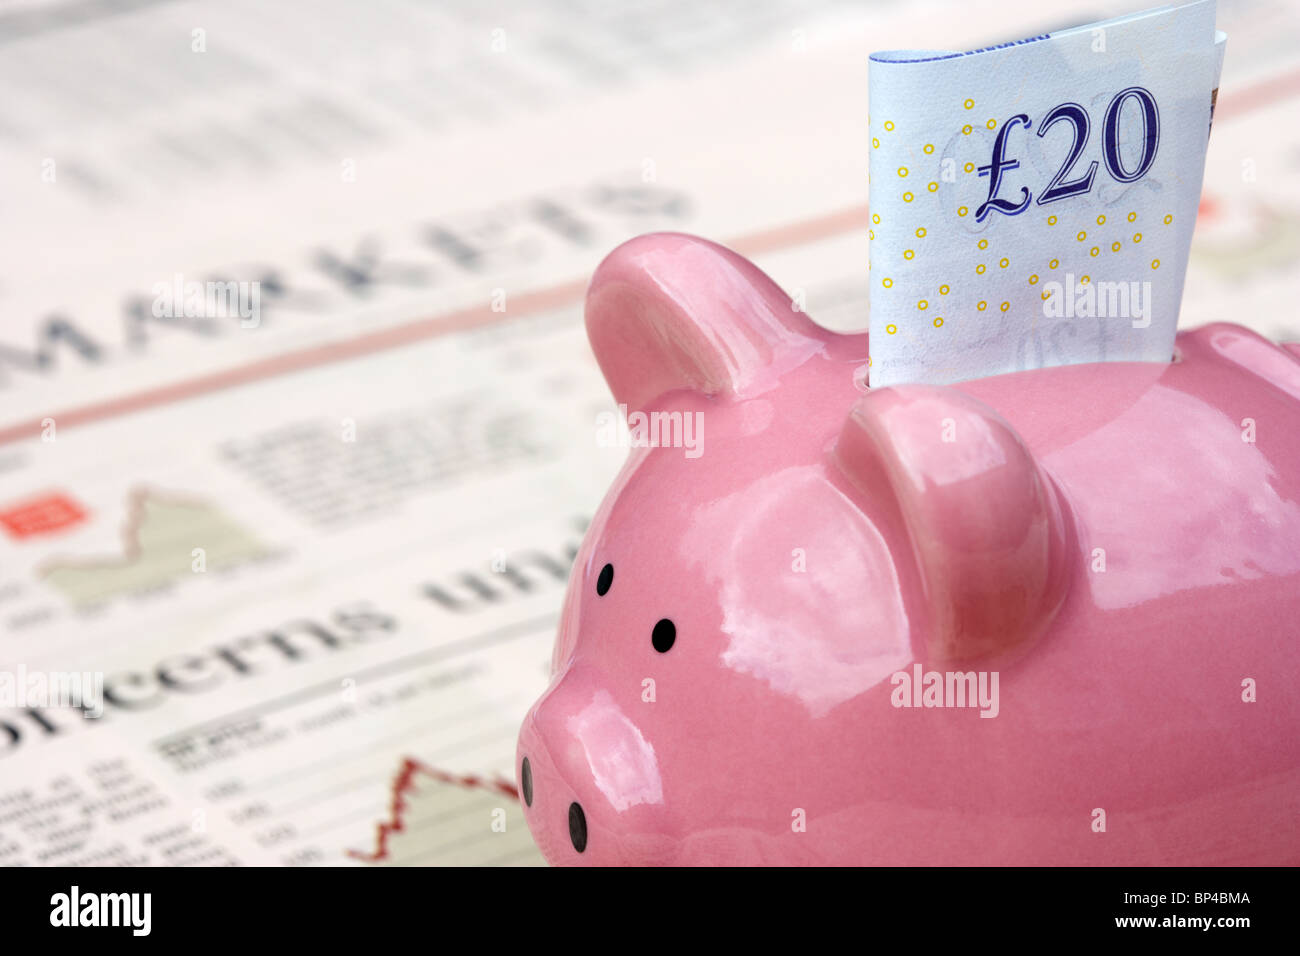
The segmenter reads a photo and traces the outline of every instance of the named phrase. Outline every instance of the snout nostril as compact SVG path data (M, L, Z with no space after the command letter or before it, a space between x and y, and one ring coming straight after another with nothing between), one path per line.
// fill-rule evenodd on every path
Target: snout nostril
M572 802L569 807L568 814L569 830L572 843L577 852L581 853L585 850L587 843L587 825L584 812L578 802Z
M529 758L525 756L522 761L521 774L521 788L524 801L526 806L531 807L533 800L533 783L530 763Z

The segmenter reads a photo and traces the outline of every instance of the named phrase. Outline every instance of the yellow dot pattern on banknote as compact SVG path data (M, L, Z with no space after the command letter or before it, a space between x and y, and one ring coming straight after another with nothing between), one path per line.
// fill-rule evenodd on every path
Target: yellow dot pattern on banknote
M1024 314L1016 303L1037 310L1070 280L1087 286L1092 276L1083 269L1107 267L1106 279L1160 269L1161 260L1148 254L1166 251L1162 245L1138 260L1135 247L1144 242L1143 219L1150 217L1170 227L1175 215L1167 209L1133 208L1132 199L1107 200L1102 212L1097 200L1036 204L1047 182L1036 182L1023 220L989 208L989 165L993 142L999 134L1015 139L1016 127L995 115L971 115L978 105L973 96L956 99L954 120L945 138L910 129L908 117L885 119L871 130L872 164L892 173L893 185L871 214L872 260L889 274L879 282L881 315L885 331L909 341L923 330L918 321L941 296L944 316L925 316L930 333L947 334L950 329L962 330L964 315L986 314L991 301L1001 314ZM1030 168L998 186L996 198L1016 201L1034 169ZM1023 234L1041 231L1041 243L1029 257L1015 255L1025 249ZM954 256L951 237L966 237L971 243ZM1024 161L1023 144L1016 144L1016 159Z

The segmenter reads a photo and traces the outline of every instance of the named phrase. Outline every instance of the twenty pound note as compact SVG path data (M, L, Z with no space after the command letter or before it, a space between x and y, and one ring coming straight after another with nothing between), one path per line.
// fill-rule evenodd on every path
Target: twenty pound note
M945 383L1045 366L1104 361L1170 361L1225 39L1214 27L1214 0L1199 0L966 53L899 51L875 53L870 61L870 384Z

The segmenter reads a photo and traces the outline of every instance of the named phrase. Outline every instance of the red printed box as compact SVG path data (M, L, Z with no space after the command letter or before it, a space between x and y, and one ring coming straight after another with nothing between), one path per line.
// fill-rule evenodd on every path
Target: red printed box
M87 513L78 502L61 493L49 493L0 510L0 523L11 536L20 539L61 530L79 523L87 517Z

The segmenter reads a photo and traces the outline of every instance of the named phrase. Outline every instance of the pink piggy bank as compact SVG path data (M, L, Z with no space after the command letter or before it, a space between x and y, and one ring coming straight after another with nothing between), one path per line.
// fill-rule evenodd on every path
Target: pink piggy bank
M1297 864L1300 855L1300 353L1227 323L1180 334L1171 364L1090 364L1001 375L952 386L865 388L866 335L836 335L813 324L756 266L700 238L648 235L619 246L598 268L588 292L585 323L600 365L638 446L592 522L573 570L553 658L553 681L523 721L516 762L527 821L546 859L556 864Z

